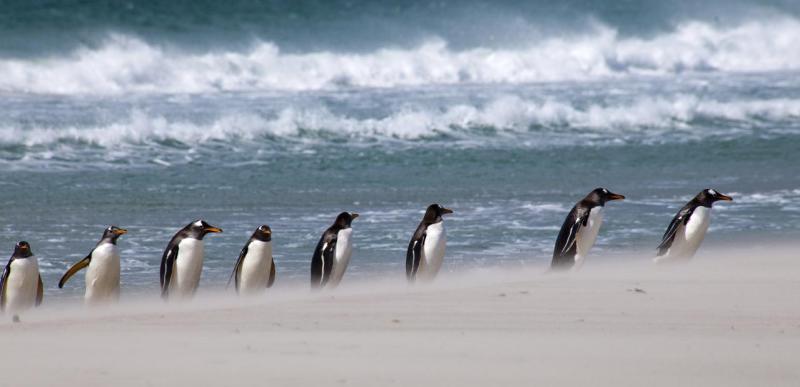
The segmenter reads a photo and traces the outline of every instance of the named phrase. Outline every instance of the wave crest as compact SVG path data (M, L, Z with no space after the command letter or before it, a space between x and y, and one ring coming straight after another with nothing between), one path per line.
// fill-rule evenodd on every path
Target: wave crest
M572 137L569 146L587 140L614 139L623 134L632 139L670 141L676 135L697 137L734 134L753 129L766 133L773 130L798 132L796 122L800 115L800 99L739 100L729 101L704 100L692 95L677 95L667 98L641 98L632 103L576 105L553 99L538 101L509 95L497 98L480 105L456 104L443 108L421 106L401 108L384 116L358 118L345 114L338 114L325 107L305 108L290 107L267 113L222 114L206 123L149 114L143 110L133 108L127 116L107 125L83 126L20 127L16 125L0 125L0 147L19 145L29 148L69 143L88 144L104 148L115 148L120 146L156 144L188 147L217 142L236 144L271 138L304 141L325 141L336 138L370 140L389 139L415 141L442 137L465 141L481 141L507 138L529 140L534 144L547 145L566 136ZM783 121L787 125L774 125Z
M450 50L444 40L433 40L412 49L387 48L361 54L328 52L284 53L272 42L258 42L246 51L191 53L148 43L135 37L116 34L98 48L81 47L66 56L34 59L0 58L0 89L9 92L70 94L108 94L134 92L191 93L223 91L282 90L319 90L358 87L385 87L472 83L521 83L572 80L583 80L630 75L667 75L693 71L748 72L800 70L800 21L790 18L752 21L731 27L719 27L703 22L688 22L667 33L648 38L620 38L614 29L598 24L592 33L576 37L544 39L516 49L475 48L461 51Z

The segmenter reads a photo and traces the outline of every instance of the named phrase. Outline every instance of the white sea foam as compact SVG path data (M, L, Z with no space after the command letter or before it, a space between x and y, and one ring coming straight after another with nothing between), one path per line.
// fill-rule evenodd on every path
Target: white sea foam
M129 35L113 34L99 47L83 47L63 56L36 59L0 58L0 90L11 92L82 94L107 94L137 92L193 93L218 91L267 90L315 90L345 87L383 87L470 83L517 83L568 80L582 80L644 74L665 75L696 71L741 72L768 72L800 69L800 20L786 17L781 19L763 19L725 27L697 21L683 23L670 32L647 38L621 37L610 27L597 25L591 33L573 37L545 38L514 49L480 48L452 50L445 41L434 39L414 48L387 48L365 53L310 52L304 53L286 53L270 42L256 42L248 50L195 53L150 43Z
M213 142L231 144L253 142L269 136L293 141L312 142L327 138L414 141L446 136L457 141L522 140L531 145L575 144L579 142L634 141L671 141L712 136L767 134L776 127L774 121L796 121L800 116L800 99L735 100L731 101L705 100L693 95L676 95L666 98L642 98L635 102L611 105L593 104L586 106L574 106L568 102L553 100L537 101L514 96L502 96L481 105L457 104L444 108L426 106L404 107L381 117L356 118L343 113L339 115L324 107L304 108L290 107L270 113L223 113L215 119L199 122L182 119L170 119L137 109L109 124L82 126L75 125L22 127L13 123L0 124L0 144L40 148L42 158L48 158L47 152L50 145L87 144L113 150L122 146L150 145L175 141L191 147ZM781 133L800 131L796 125L777 125ZM725 121L724 125L699 125L704 130L697 130L699 120L710 122ZM169 163L163 158L152 158L153 163ZM475 131L482 128L493 128L488 132ZM759 127L763 119L770 124Z

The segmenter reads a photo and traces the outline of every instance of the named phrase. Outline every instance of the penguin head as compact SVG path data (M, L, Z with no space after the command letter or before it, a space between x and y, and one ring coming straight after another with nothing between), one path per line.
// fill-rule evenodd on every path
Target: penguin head
M721 193L713 189L703 189L695 198L695 200L704 206L711 207L714 202L722 200L723 201L733 201L732 197Z
M202 240L204 236L210 233L220 233L224 231L222 229L214 226L212 226L203 220L198 220L192 223L191 223L184 228L188 236L192 237L196 239Z
M429 205L424 216L423 221L430 224L437 223L442 221L442 216L446 214L452 214L453 210L443 207L438 204L434 203L434 204Z
M16 258L27 258L33 256L29 243L25 241L19 241L15 246L13 257Z
M267 242L271 241L271 237L272 233L270 228L269 226L265 224L258 227L253 234L253 238L262 241Z
M120 228L113 225L105 229L102 240L107 240L113 243L115 243L118 238L122 235L126 234L128 230Z
M359 214L355 213L341 212L337 217L334 223L334 225L342 229L350 228L353 220L359 216Z
M585 199L596 205L604 206L606 202L616 200L621 200L626 199L624 195L614 193L605 188L599 187L590 192Z

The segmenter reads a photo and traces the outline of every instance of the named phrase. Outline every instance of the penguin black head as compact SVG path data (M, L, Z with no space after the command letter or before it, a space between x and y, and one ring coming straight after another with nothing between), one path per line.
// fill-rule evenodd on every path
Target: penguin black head
M337 217L333 225L341 229L350 228L353 220L359 216L359 214L355 213L341 212Z
M184 228L187 236L200 240L209 233L220 233L224 231L220 228L212 226L203 220L198 220L192 223L191 223Z
M253 234L253 238L260 241L267 242L271 241L271 237L272 233L270 227L267 225L262 225L256 229Z
M730 196L720 193L713 189L705 189L696 196L694 200L703 206L711 207L714 202L722 200L723 201L734 201Z
M423 221L426 223L433 224L442 221L442 216L446 214L452 214L453 212L452 210L441 206L435 203L430 205L429 205L424 216Z
M20 241L15 245L15 249L13 255L14 258L27 258L33 256L29 243L25 241Z
M624 195L617 194L612 192L605 188L600 187L595 189L587 195L584 201L587 201L595 205L604 206L606 202L616 200L621 200L626 199Z
M112 243L116 243L117 239L122 235L126 234L127 230L112 225L105 230L103 236L100 240L107 240Z

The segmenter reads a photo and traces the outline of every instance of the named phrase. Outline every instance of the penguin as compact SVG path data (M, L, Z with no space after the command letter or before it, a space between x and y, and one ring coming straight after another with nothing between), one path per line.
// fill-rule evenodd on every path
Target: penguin
M334 223L327 229L323 233L317 245L312 258L311 269L311 288L321 288L326 287L335 288L340 283L351 257L352 251L352 231L351 224L359 215L355 213L342 212L337 217Z
M424 281L432 281L437 275L441 267L445 253L446 245L446 233L443 222L442 215L454 213L451 209L445 208L437 204L431 204L427 209L422 220L416 229L408 245L406 259L406 272L408 281L413 282L418 279Z
M15 249L4 270L0 282L0 311L14 313L14 321L18 321L18 314L42 303L44 291L43 282L39 270L38 260L33 254L29 242L21 241L15 245Z
M209 225L205 220L198 220L185 226L172 237L163 254L160 269L160 280L163 299L179 298L187 299L192 297L198 288L203 266L204 252L203 238L210 233L221 233L223 229Z
M551 265L551 270L579 269L583 264L585 259L595 242L603 220L603 210L606 202L616 200L624 200L625 196L611 192L605 188L596 188L574 206L567 216L560 230L555 245Z
M58 287L62 288L71 277L82 269L88 267L85 277L85 290L84 301L87 305L114 302L119 299L120 283L120 257L116 242L120 236L126 234L127 230L112 225L105 230L101 239L87 256L73 265L67 270L58 283Z
M710 223L710 213L713 203L717 201L734 201L731 197L712 189L704 189L679 210L667 228L660 244L657 248L658 252L654 262L659 263L671 261L685 261L691 259L695 254L703 240Z
M262 292L273 285L275 280L276 272L272 253L271 230L268 225L262 225L255 230L241 251L238 258L233 271L228 282L229 287L231 282L235 282L235 288L238 294L257 294Z

